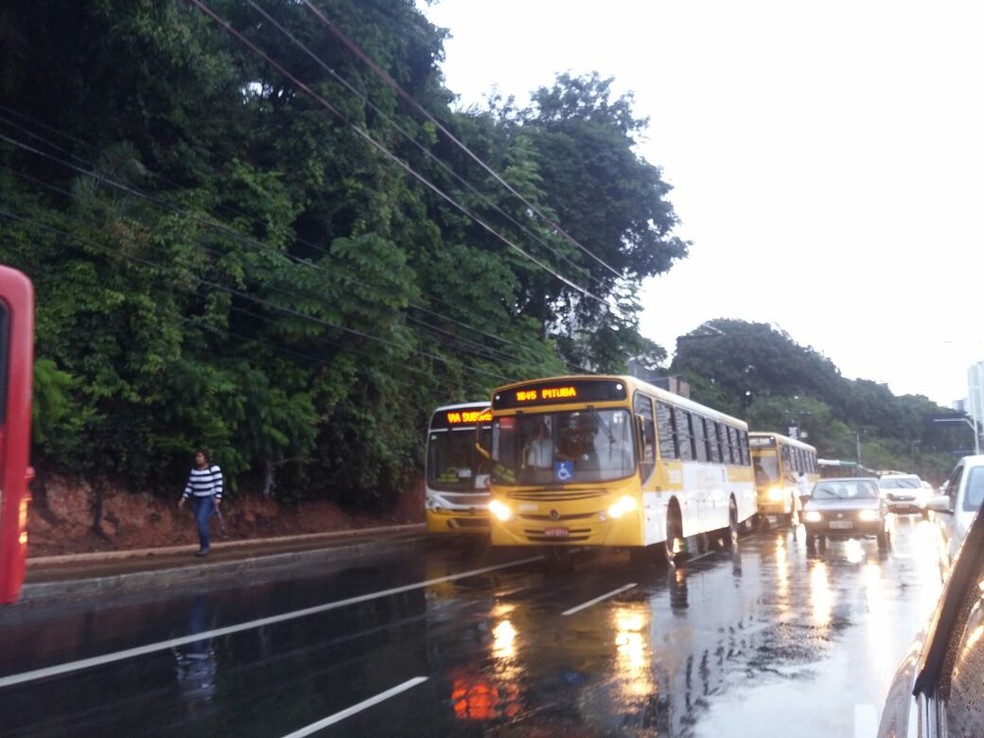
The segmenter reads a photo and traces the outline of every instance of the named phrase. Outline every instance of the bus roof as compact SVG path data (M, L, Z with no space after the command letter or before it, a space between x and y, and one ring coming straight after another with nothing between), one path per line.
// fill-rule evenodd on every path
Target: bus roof
M801 440L784 435L777 432L763 431L748 431L749 438L773 438L779 443L809 450L816 452L815 447Z
M546 384L559 383L574 384L578 382L621 382L626 386L628 398L633 390L641 390L657 398L682 409L697 412L713 420L726 421L747 431L747 423L743 420L644 381L636 377L625 375L558 375L558 376L534 378L501 386L495 389L492 394L494 407L497 395L530 386L541 386ZM605 400L589 402L575 400L565 401L571 404L594 404ZM507 412L518 409L510 407Z

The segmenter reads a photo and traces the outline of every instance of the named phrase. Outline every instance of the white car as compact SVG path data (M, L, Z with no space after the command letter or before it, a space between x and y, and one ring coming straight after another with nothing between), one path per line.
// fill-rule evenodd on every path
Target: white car
M984 517L972 515L972 523L939 599L935 613L903 658L891 683L881 717L877 738L944 738L984 736L984 711L981 707L981 696L984 677L984 596ZM978 464L984 464L984 456L977 456Z
M926 516L926 508L931 492L917 474L884 474L878 480L878 485L883 497L886 501L891 512L898 513L914 513Z
M960 459L944 484L947 493L931 498L927 503L927 508L933 512L940 532L940 557L942 570L945 575L950 569L957 552L976 513L984 499L984 454L964 457Z

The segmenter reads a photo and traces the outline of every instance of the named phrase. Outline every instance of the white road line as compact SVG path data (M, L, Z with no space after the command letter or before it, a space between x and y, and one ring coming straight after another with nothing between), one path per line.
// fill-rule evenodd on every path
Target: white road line
M637 583L631 583L620 588L563 612L562 615L566 616L578 612L606 599L610 598L624 591L628 590L637 586Z
M343 607L422 588L435 584L452 581L538 561L541 555L516 561L438 578L303 609L199 633L104 655L16 674L0 677L0 688L6 687L78 671L205 640L318 614Z
M317 722L284 736L284 738L301 738L312 734L328 726L338 722L367 708L384 701L427 680L427 677L416 677L403 683Z
M857 738L868 738L877 734L879 726L878 713L874 704L856 704L854 710L854 736Z

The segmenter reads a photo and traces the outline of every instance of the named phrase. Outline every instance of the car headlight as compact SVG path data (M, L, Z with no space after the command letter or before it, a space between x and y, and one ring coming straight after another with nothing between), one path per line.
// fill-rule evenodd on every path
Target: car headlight
M634 511L637 507L637 503L634 497L628 496L623 496L608 508L609 515L614 519L618 519L625 514Z
M871 522L879 520L881 516L879 512L875 510L863 510L859 512L858 519L865 522Z
M785 496L785 492L782 487L777 486L773 486L768 489L768 499L771 501L779 501L783 500Z
M803 518L804 522L815 523L823 522L823 518L822 514L816 511L809 511L804 513Z
M512 516L512 512L506 504L498 500L493 500L488 504L489 512L502 522L508 521Z

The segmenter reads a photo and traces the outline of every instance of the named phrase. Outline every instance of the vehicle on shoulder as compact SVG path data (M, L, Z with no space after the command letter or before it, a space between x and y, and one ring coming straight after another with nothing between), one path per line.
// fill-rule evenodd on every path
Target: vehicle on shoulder
M939 534L941 573L945 576L949 571L958 550L984 498L984 454L963 457L957 463L940 490L946 490L943 494L931 498L927 503L927 509L932 512L938 527Z
M886 500L890 511L894 513L909 514L919 514L924 517L928 517L926 505L932 495L932 491L917 474L886 474L878 478L878 486Z
M894 524L894 517L880 491L877 477L844 477L822 479L813 488L803 510L803 521L808 549L825 546L829 538L837 540L875 538L881 551L889 547Z
M946 736L984 736L984 712L981 708L981 686L984 681L984 597L984 518L975 512L932 617L916 637L898 666L888 691L877 734L878 738L942 738Z

